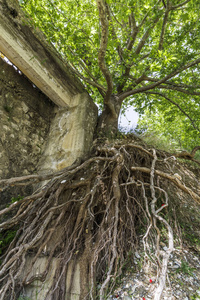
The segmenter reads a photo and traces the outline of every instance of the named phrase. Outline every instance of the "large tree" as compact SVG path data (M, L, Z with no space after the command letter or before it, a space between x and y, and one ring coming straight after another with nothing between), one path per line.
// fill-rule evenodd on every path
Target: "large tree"
M123 272L124 267L133 262L135 248L142 237L144 248L144 261L151 261L158 271L154 296L154 300L162 299L167 273L167 265L174 247L173 229L178 230L176 212L188 202L188 207L195 202L198 206L200 202L199 182L192 172L184 168L173 155L153 149L132 136L125 141L113 140L110 144L101 140L96 140L89 156L82 161L53 174L32 175L0 180L0 190L5 191L9 186L34 184L41 181L50 180L32 195L16 199L7 207L0 211L0 217L5 216L0 225L1 233L18 228L17 232L9 247L3 254L0 269L0 300L15 300L24 295L24 290L34 282L41 282L41 287L53 270L54 274L52 281L48 283L45 299L55 299L64 300L71 295L76 264L80 265L81 275L79 300L92 299L105 299L113 290L116 280ZM167 127L170 123L173 117L183 123L188 120L187 126L181 126L182 130L193 128L194 140L199 135L199 97L200 93L199 70L200 57L199 48L199 0L174 1L134 0L121 1L101 0L21 0L21 4L31 17L31 25L37 26L45 32L47 38L71 65L74 71L86 86L94 101L98 103L101 110L98 125L98 131L117 131L119 111L129 105L134 105L140 113L152 111L156 116L160 111ZM39 256L46 260L46 268L40 273L32 274L32 269L37 265ZM184 157L193 160L196 152L200 146L196 146L191 153L185 153ZM66 284L66 278L70 268L72 268L70 284ZM189 236L193 230L195 223L189 219ZM161 242L167 245L167 251L161 249ZM181 215L179 219L185 223L188 219ZM27 261L33 259L27 268Z
M100 105L101 111L98 124L100 130L105 128L113 131L117 129L120 109L132 104L141 114L147 109L162 113L162 117L165 117L166 126L170 126L170 117L179 114L185 116L186 131L191 129L195 139L199 135L200 117L200 108L199 104L200 88L199 70L200 56L199 48L200 44L200 31L199 12L200 4L198 0L188 0L184 1L176 0L142 0L138 1L130 0L125 1L121 0L114 1L110 0L94 0L90 1L72 0L65 1L61 0L21 0L22 7L31 15L33 24L41 29L49 40L68 61L79 78L83 81L94 101Z

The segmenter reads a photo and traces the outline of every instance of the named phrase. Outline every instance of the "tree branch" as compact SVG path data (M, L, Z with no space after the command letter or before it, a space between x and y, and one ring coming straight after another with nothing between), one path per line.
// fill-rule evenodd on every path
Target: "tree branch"
M174 10L183 6L192 0L187 0L179 4L172 7L171 6L171 10Z
M73 70L78 77L83 80L89 84L93 85L92 86L97 88L102 96L104 97L106 92L106 90L103 86L99 84L95 81L93 81L89 78L86 77L81 74L73 63L71 63L71 67L72 65Z
M194 90L194 92L186 90L180 87L171 85L170 86L168 85L161 85L158 87L157 88L172 90L175 90L188 95L198 95L199 97L200 93L200 92L195 92Z
M181 108L179 104L175 102L165 95L161 93L157 92L152 92L149 91L145 92L147 94L158 95L164 98L171 103L177 107L190 121L194 129L195 129L200 132L200 129L196 126L194 122L188 114Z
M129 52L132 48L136 39L137 35L139 31L139 28L137 27L135 17L133 12L131 12L131 14L129 16L129 22L131 31L131 35L127 43L127 50L129 50Z
M172 78L176 75L189 68L200 63L200 58L197 59L189 63L188 64L181 67L176 70L175 70L168 75L166 76L162 79L157 81L156 83L144 86L134 90L129 90L129 88L125 91L119 95L119 99L122 101L126 98L135 94L140 93L153 89L161 84L166 82L168 79Z
M104 100L104 104L108 106L110 109L112 114L115 116L116 114L115 110L113 106L110 101L110 98L112 94L113 86L112 77L109 71L105 61L105 57L106 53L108 38L109 30L109 26L107 16L107 9L104 0L96 0L99 13L99 17L101 25L101 34L100 47L98 57L98 61L100 69L103 74L104 78L106 79L107 85L107 89L106 94Z
M200 146L196 146L196 148L195 146L191 152L191 155L193 159L196 153L196 151L200 150Z
M149 10L144 17L140 24L137 27L135 17L133 11L129 16L129 20L131 31L131 35L127 43L127 50L130 51L132 50L134 43L135 45L136 38L140 30L140 29L144 24L151 10ZM139 54L143 47L145 43L145 42L149 35L151 30L155 25L154 22L158 23L154 20L153 24L146 32L143 36L138 45L138 46L135 51L136 54ZM131 65L130 65L125 68L125 71L123 75L123 80L121 84L119 85L118 89L118 93L121 93L127 81L131 69ZM155 7L159 2L158 2L153 6ZM147 57L145 54L145 58Z
M133 12L132 11L129 17L131 30L131 36L128 41L127 45L127 49L129 52L132 48L135 42L137 35L138 34L140 29L143 25L144 24L149 13L150 12L147 12L140 24L137 27L135 17Z
M166 7L166 5L164 0L162 0L162 2L165 9Z
M135 51L135 55L136 54L138 55L141 51L143 47L145 44L145 43L149 36L151 31L155 26L158 21L159 21L160 17L158 17L150 24L152 24L147 30L144 34L139 43Z
M168 18L169 13L169 9L167 8L165 12L165 14L163 20L162 28L160 38L158 49L158 50L162 50L163 49L164 37L165 32Z
M181 88L194 89L200 89L200 86L196 85L194 86L188 85L181 83L177 83L169 81L166 81L165 84L171 85L175 87ZM158 79L147 76L145 76L145 81L153 82L157 82L159 81ZM134 79L131 76L129 77L132 79Z
M175 153L174 156L180 158L189 160L193 161L198 164L200 165L200 161L199 161L195 159L194 158L194 157L196 153L196 151L200 150L200 146L195 146L197 147L194 147L192 151L190 152L192 153L186 152L188 151L183 151L180 153Z
M117 41L118 46L117 47L117 51L121 61L122 63L124 59L123 58L123 51L120 43L118 38L117 37L113 23L111 13L110 8L107 3L106 5L108 16L108 18L111 28L112 35L114 40Z
M183 191L190 195L199 205L200 201L200 196L194 192L189 188L182 184L179 179L178 179L176 175L171 175L158 170L155 170L155 174L167 179L171 181L179 188ZM134 171L139 171L150 174L151 173L151 169L144 167L132 167L131 170Z

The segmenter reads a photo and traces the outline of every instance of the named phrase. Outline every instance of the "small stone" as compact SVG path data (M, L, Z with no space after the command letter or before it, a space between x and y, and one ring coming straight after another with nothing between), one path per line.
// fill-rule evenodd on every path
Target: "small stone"
M189 278L192 283L194 278L192 277L191 277Z
M141 257L137 251L135 253L136 258L140 258Z
M181 292L180 291L176 291L176 295L181 295Z
M190 280L188 279L190 278L186 277L185 276L184 281L188 282Z
M178 265L174 265L170 268L178 269L180 267Z

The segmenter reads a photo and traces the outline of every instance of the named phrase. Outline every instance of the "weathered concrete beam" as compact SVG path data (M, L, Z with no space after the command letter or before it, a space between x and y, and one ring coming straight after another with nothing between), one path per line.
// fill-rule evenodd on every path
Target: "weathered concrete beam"
M94 131L96 125L97 115L97 111L94 106L90 103L87 93L77 94L75 101L79 103L77 107L73 109L58 108L56 112L55 116L51 123L50 129L45 149L41 158L38 165L38 171L46 173L59 170L71 165L79 158L83 158L90 150L92 144Z
M75 94L84 93L84 88L80 81L75 77L69 65L60 58L53 46L51 46L46 42L42 33L34 29L29 25L29 21L19 6L17 0L0 0L0 51L15 65L43 92L56 104L63 107L73 107L77 105Z

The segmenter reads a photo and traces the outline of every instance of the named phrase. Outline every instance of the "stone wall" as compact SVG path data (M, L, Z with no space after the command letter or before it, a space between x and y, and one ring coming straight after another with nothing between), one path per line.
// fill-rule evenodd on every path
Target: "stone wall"
M35 172L39 160L43 151L43 147L49 131L51 121L55 114L55 105L42 93L36 88L22 75L10 65L9 65L0 58L0 140L0 177L10 177L28 174Z
M97 110L87 93L77 94L74 98L74 103L73 107L58 107L36 87L16 68L0 59L0 157L0 178L5 178L30 174L38 172L42 173L47 172L56 171L72 164L77 158L81 158L89 151L92 141L97 115ZM0 203L5 203L8 199L10 192L0 196ZM15 195L20 192L15 188Z
M55 114L55 104L35 87L31 82L16 69L1 59L0 60L0 178L5 178L30 174L36 172L38 163L42 155L47 137L49 132L51 121ZM14 196L21 192L18 188L14 192L0 193L0 206L8 201L9 201L10 196Z

